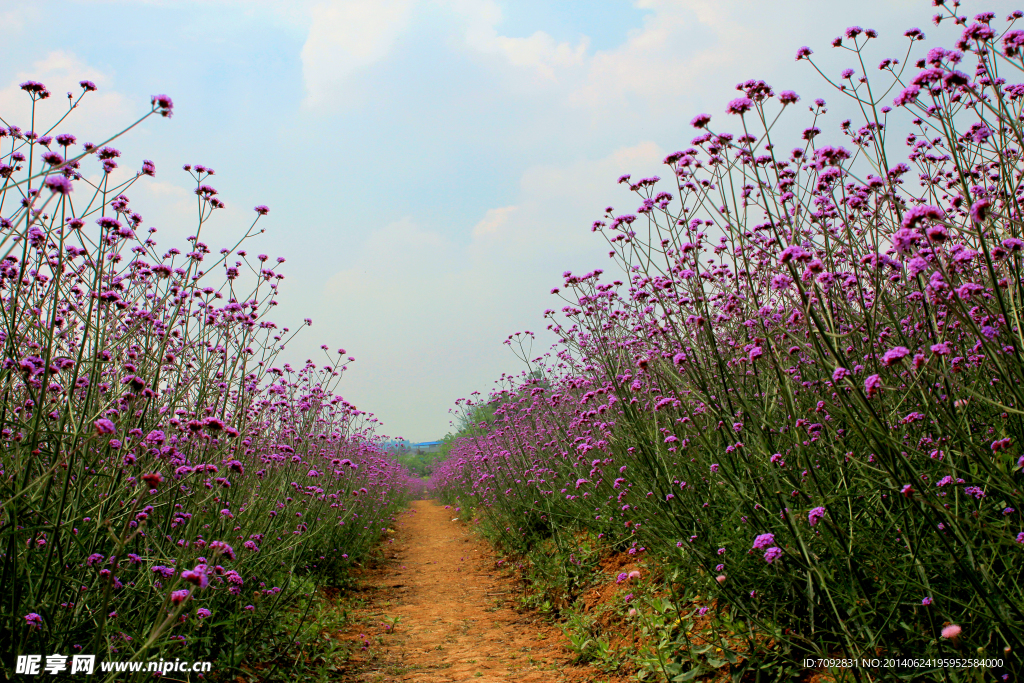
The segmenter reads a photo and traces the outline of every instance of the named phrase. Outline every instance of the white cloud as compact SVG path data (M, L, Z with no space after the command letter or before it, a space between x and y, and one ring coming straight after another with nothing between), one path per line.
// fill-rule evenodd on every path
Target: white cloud
M52 93L50 97L37 103L34 130L41 134L68 112L67 91L76 99L82 90L78 83L83 80L93 81L98 87L97 91L87 93L76 110L71 113L59 127L59 131L74 132L81 142L90 141L98 143L132 123L147 110L141 101L135 101L110 88L113 80L111 75L91 67L71 52L57 50L35 62L30 69L20 72L0 90L0 111L8 122L28 131L31 125L31 99L18 86L27 79L42 82Z
M482 34L467 36L469 44L485 52L497 52L505 56L509 63L515 66L534 68L544 79L558 82L557 70L583 65L589 41L585 36L576 47L566 42L556 43L552 37L543 31L538 31L526 39L498 35L495 30Z
M645 17L643 28L633 30L622 44L612 49L597 52L589 62L587 74L568 95L569 102L584 107L592 107L620 99L630 93L649 99L676 98L697 79L704 69L729 59L729 52L717 44L708 45L695 55L687 54L694 45L683 36L701 26L709 27L718 38L725 32L718 25L722 16L706 9L708 4L699 0L683 2L658 2L646 0L637 4L640 8L655 10Z
M497 28L502 20L501 8L492 0L440 0L439 4L457 16L466 24L465 41L468 47L481 53L497 55L513 66L532 69L545 81L559 82L565 70L582 66L586 62L589 39L584 35L576 46L566 42L556 42L552 36L543 30L538 30L528 37L512 37L499 34Z
M634 7L644 13L642 27L624 32L622 43L605 50L592 50L590 37L582 35L577 42L558 41L541 27L526 37L502 35L502 8L493 0L433 0L452 16L470 53L491 58L498 66L498 76L508 89L556 85L551 103L578 118L583 111L582 122L606 124L629 112L664 116L707 84L721 85L720 75L761 63L764 47L774 38L757 23L743 22L752 9L745 0L635 0Z
M40 19L41 14L38 8L27 4L16 8L6 9L0 12L0 23L8 32L12 33L25 30L27 26Z
M348 399L387 418L387 433L421 440L442 436L437 433L456 397L485 388L503 372L518 369L518 363L500 342L516 330L542 328L541 312L554 303L547 294L563 269L602 267L607 259L603 240L589 231L590 222L598 218L610 200L624 210L640 203L614 182L621 173L645 171L660 164L665 152L649 141L617 150L600 160L582 159L566 165L540 165L522 174L517 204L487 210L477 223L462 227L470 242L463 246L408 217L372 232L360 249L352 266L330 277L317 307L316 331L301 342L315 346L320 338L338 340L359 359L347 374L342 390Z
M353 73L383 59L388 55L397 39L408 25L415 0L331 0L314 6L310 11L311 19L310 31L301 53L303 73L307 94L306 105L318 105L333 101L340 95L339 89Z
M482 220L473 227L472 232L472 237L477 238L498 233L503 227L507 225L512 214L519 208L515 206L507 206L493 209L489 209Z
M409 27L414 11L424 0L330 0L312 7L310 29L301 54L308 107L337 102L355 73L385 59ZM542 29L527 37L502 36L496 29L502 19L500 7L492 0L435 0L435 4L457 17L465 26L465 44L476 52L498 56L510 65L531 70L545 81L558 82L563 78L565 70L582 68L588 59L589 38L583 36L577 44L558 42Z
M499 34L495 27L500 19L500 14L487 11L481 12L477 11L466 32L466 42L469 47L484 53L497 54L505 58L508 63L514 66L534 69L544 80L556 82L560 80L560 73L567 69L582 66L586 60L589 39L584 36L576 46L566 42L557 42L546 32L539 30L527 38L503 36Z

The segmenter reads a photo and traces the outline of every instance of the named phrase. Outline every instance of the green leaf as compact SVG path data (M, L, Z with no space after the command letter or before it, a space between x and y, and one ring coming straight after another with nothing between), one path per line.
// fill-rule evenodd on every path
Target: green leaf
M689 671L676 676L672 679L673 683L689 681L693 680L695 678L702 673L701 667L696 667Z

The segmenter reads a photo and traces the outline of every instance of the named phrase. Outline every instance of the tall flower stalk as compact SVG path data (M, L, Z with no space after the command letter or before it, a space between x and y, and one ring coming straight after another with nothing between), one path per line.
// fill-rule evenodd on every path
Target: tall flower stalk
M785 152L774 125L800 98L759 81L746 81L726 108L727 133L706 114L692 120L700 135L665 160L667 179L620 177L642 201L635 213L609 213L591 227L609 243L618 275L565 273L562 310L545 313L561 344L491 396L496 417L483 436L460 441L434 483L448 499L483 509L489 530L509 549L522 551L550 541L571 552L583 531L619 550L656 556L743 628L722 644L736 662L801 661L805 657L999 657L1005 664L998 674L1018 672L1024 646L1024 525L1021 520L1024 337L1021 331L1024 86L1007 82L1024 71L1018 12L999 27L991 12L962 18L953 7L934 19L959 33L953 49L935 48L919 59L912 48L924 33L910 29L907 55L880 62L880 78L867 78L872 31L853 26L832 44L848 51L855 65L830 82L862 117L839 124L842 145L819 142L827 108L820 98L809 107L813 120L794 149ZM962 681L964 671L934 664L928 675ZM806 46L796 56L817 68ZM695 608L679 595L681 614Z
M353 563L374 544L406 496L408 474L385 454L372 417L335 393L351 357L342 349L293 368L278 357L295 333L269 320L285 259L248 254L245 247L270 209L257 205L252 226L235 244L216 253L203 242L204 229L224 203L212 183L214 170L199 164L183 167L196 188L197 225L184 250L158 248L154 233L127 198L133 184L155 174L155 164L146 160L137 174L119 185L113 179L122 153L108 144L78 146L74 135L63 131L67 114L42 135L34 132L49 94L44 85L30 81L21 85L34 104L28 132L4 120L0 131L0 461L0 666L6 670L19 654L82 653L120 660L173 656L237 666L298 589L294 576ZM153 115L171 116L172 99L154 95L150 112L128 129ZM82 96L96 88L84 80Z

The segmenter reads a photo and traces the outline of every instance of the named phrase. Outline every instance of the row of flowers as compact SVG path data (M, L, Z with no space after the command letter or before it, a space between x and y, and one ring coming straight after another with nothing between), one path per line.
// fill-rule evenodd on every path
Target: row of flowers
M183 167L195 186L199 220L186 248L162 250L128 195L134 183L157 172L150 160L126 183L112 180L122 154L108 142L80 147L63 117L45 133L0 127L0 340L4 353L0 373L0 592L7 597L0 618L0 668L12 665L17 654L80 652L118 658L183 657L236 666L301 588L358 560L377 540L407 497L408 473L386 454L373 417L335 393L351 357L322 346L323 358L294 368L278 358L295 332L270 321L285 259L249 254L245 247L270 209L257 205L253 225L235 244L216 252L202 242L207 223L225 204L212 184L215 170L199 164ZM29 80L21 88L34 101L37 126L49 94L44 85ZM164 95L154 96L149 116L171 116L174 102ZM72 107L96 88L86 81Z
M1022 87L1005 80L1024 71L1015 12L1000 29L991 12L968 18L945 6L934 22L961 33L954 50L935 47L919 60L913 53L924 32L908 30L908 54L879 64L882 83L864 73L874 33L855 26L833 42L861 67L827 79L864 119L839 123L842 145L819 143L828 109L820 98L806 109L810 121L798 146L786 153L772 129L781 109L794 109L799 98L760 81L743 82L725 112L739 132L724 133L707 114L692 120L699 136L665 160L667 180L620 178L643 202L633 214L609 210L591 229L607 240L618 272L564 273L563 309L545 313L560 343L519 378L505 381L489 400L496 416L479 435L459 441L433 483L452 504L479 509L490 532L510 551L527 553L554 541L568 557L583 537L636 556L647 554L676 581L665 587L682 615L694 611L693 594L739 637L719 643L737 667L786 662L797 668L803 657L949 656L977 652L1004 659L998 677L1017 672L1024 630L1024 525L1021 520L1024 337L1021 330L1024 143ZM919 673L957 681L966 673L946 669ZM527 349L527 333L509 339L512 346ZM806 47L796 55L818 69Z

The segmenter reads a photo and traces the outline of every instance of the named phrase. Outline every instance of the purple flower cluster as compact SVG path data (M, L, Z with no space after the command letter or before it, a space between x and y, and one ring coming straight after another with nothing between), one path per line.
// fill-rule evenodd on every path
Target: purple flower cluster
M336 392L351 357L326 354L293 367L279 358L292 333L269 318L282 282L284 258L252 257L244 247L259 231L251 228L232 249L207 246L211 215L224 205L205 165L187 165L187 181L194 184L199 224L181 247L162 248L129 194L133 184L155 174L155 163L144 160L139 174L118 185L112 173L124 159L118 148L87 143L76 153L77 136L57 129L41 134L10 126L0 129L0 279L3 409L0 413L0 477L21 492L0 523L0 544L6 549L0 587L19 620L0 625L0 656L12 663L24 642L39 652L63 652L70 634L87 634L112 648L160 634L159 649L175 638L176 654L210 652L220 631L198 623L215 613L231 619L238 638L250 638L290 601L272 598L288 588L294 569L309 572L354 562L372 547L409 494L410 475L387 453L377 420ZM42 83L27 80L21 87L42 116L50 93ZM174 107L170 97L155 95L150 113L170 117ZM238 596L251 588L252 604L241 608ZM87 184L91 200L72 202ZM258 205L257 220L269 214L267 206ZM97 88L83 80L82 95Z
M1024 87L1004 80L1020 63L1024 33L990 27L994 16L962 17L956 3L935 2L951 20L953 49L935 47L905 64L888 57L879 67L884 86L869 88L863 65L877 33L854 26L832 43L855 57L834 85L865 117L831 122L824 100L814 99L796 147L785 152L773 122L797 97L756 80L739 83L721 130L703 113L691 121L698 135L665 158L667 179L620 177L636 195L636 209L608 209L587 227L605 242L616 269L567 272L553 290L561 302L544 316L556 346L538 357L529 331L504 341L530 366L519 376L503 376L490 395L456 402L466 426L432 481L447 503L472 507L502 544L527 554L548 543L569 555L581 536L630 553L643 546L731 611L772 626L774 638L796 651L848 651L850 632L872 633L879 643L901 643L910 657L934 646L935 617L920 608L942 606L942 620L959 623L974 648L1023 632L1015 615L1021 591L1012 578L1024 573L1020 504L1022 454L1018 442L1024 346L1015 302L1024 296L1024 239L1019 195L1024 166L1020 112ZM936 603L893 602L892 595L942 595ZM719 554L722 547L750 549L729 561L728 579ZM906 32L912 51L924 35L917 29ZM821 599L808 617L805 595ZM804 47L796 59L813 62L813 50ZM1010 649L1024 647L1024 637L1005 640Z

